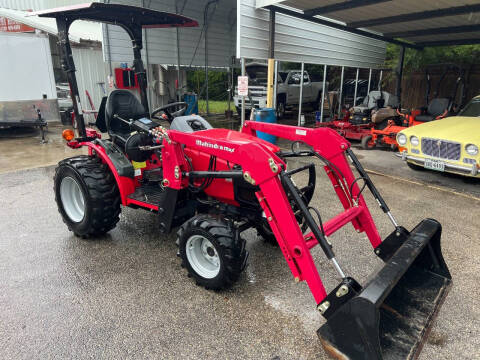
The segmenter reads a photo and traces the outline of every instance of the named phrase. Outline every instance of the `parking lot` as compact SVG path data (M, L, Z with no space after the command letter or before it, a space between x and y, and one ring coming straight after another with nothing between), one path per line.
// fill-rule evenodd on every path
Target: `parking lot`
M243 233L248 242L249 265L238 283L229 291L211 292L196 286L182 268L176 255L175 234L159 236L154 214L123 208L119 225L105 237L95 240L84 240L74 237L64 225L57 211L52 189L53 163L76 153L64 146L60 136L61 126L51 126L48 135L49 143L42 145L38 134L0 139L0 153L10 155L0 157L0 219L0 308L0 347L4 359L59 358L147 358L246 359L327 359L314 331L325 321L315 309L315 303L306 285L295 283L279 249L263 242L252 229ZM479 284L480 249L477 220L480 203L479 183L430 172L414 172L388 151L364 151L353 147L401 224L411 230L422 218L435 218L443 224L442 249L453 278L453 284L419 359L480 359L480 290ZM374 255L365 236L348 226L331 237L339 261L348 274L363 282L381 263ZM319 177L313 203L325 218L330 218L340 210L337 198L326 176ZM317 248L314 254L320 274L328 291L338 283L335 271ZM370 195L365 195L383 237L393 229Z

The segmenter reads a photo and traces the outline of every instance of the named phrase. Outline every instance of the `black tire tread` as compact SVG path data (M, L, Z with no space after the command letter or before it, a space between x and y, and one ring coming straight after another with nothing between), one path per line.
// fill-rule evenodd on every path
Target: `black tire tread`
M85 238L94 237L102 235L114 228L118 222L121 210L120 206L121 202L117 185L114 177L107 165L103 163L98 157L92 156L83 155L65 159L61 161L55 171L54 179L54 183L57 183L60 168L65 166L73 168L81 177L87 186L89 198L93 204L91 212L91 220L89 228L85 231L81 233L77 233L63 216L62 217L68 228L78 236ZM58 206L61 207L61 199L58 199L55 191L55 200Z
M177 231L178 243L181 246L183 238L196 229L200 229L213 236L219 247L222 258L223 270L219 279L218 275L215 282L205 279L197 275L188 265L185 253L180 248L181 267L187 269L189 276L194 278L197 285L205 287L208 290L219 290L231 287L239 278L241 273L244 269L248 255L245 246L246 242L237 234L233 226L233 223L222 218L205 214L201 214L194 217L185 222ZM187 241L186 237L183 242Z
M413 170L416 171L424 171L425 169L425 168L419 165L411 163L407 161L406 162L408 167Z
M374 145L370 145L368 144L372 137L371 135L367 135L363 137L362 136L361 143L361 147L366 150L369 150L374 148L376 147L375 143Z
M265 242L274 246L278 246L278 241L277 241L275 236L268 223L269 222L263 221L262 223L258 224L255 228L257 232L258 235L262 237Z

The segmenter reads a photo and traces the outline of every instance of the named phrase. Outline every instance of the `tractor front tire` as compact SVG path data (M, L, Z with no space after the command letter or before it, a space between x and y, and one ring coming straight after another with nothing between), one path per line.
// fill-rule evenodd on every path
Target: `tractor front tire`
M114 228L119 220L121 202L118 188L113 175L107 166L98 157L90 156L78 156L61 161L55 170L54 183L55 200L61 215L69 230L79 237L86 238L100 236Z
M202 214L194 217L185 222L177 232L179 249L179 255L182 262L181 266L187 269L189 277L193 277L197 285L205 287L208 290L219 290L227 288L237 281L241 273L245 268L248 255L245 246L246 244L234 227L233 223L222 218L209 215Z
M259 236L261 236L264 240L267 243L274 246L278 246L278 242L271 228L266 219L262 218L262 219L259 224L255 227Z

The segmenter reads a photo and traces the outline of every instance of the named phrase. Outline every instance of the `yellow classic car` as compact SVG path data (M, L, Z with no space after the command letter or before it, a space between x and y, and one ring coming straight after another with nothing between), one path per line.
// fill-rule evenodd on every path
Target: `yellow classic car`
M479 153L480 141L480 95L470 101L467 105L458 115L445 118L410 127L398 133L397 138L399 149L397 155L407 162L408 167L416 170L429 169L444 172L450 172L473 177L480 177L480 157Z

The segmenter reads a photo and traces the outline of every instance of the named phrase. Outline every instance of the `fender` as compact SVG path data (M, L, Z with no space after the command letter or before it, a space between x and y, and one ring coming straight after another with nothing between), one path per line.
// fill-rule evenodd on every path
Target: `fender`
M70 147L79 148L84 146L88 146L88 154L92 156L98 156L109 168L115 178L120 194L122 205L127 206L127 196L134 192L135 189L134 184L134 170L132 165L128 159L121 153L113 153L108 144L99 139L93 140L95 141L81 142L72 141L68 144ZM123 160L119 155L119 154L123 156Z

